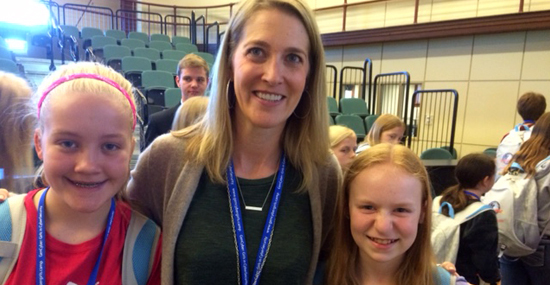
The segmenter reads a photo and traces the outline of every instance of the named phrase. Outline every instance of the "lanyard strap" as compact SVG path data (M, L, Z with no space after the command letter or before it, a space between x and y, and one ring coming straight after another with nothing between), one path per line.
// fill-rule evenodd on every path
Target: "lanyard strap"
M247 285L250 284L254 285L258 284L261 272L265 263L271 243L277 213L282 191L286 166L286 159L283 152L277 176L277 180L267 219L264 228L256 259L251 282L248 267L248 260L244 228L242 220L241 210L239 198L237 191L236 179L233 162L231 160L227 169L228 189L232 221L235 237L235 241L238 253L238 258L237 260L240 271L238 271L239 284Z
M37 253L36 280L36 285L46 285L45 260L45 255L46 243L45 239L46 235L44 217L44 202L46 194L49 189L49 187L44 190L39 201L38 207L37 228L38 226L37 235ZM111 229L113 221L115 209L115 201L112 197L108 218L107 227L104 234L101 247L100 253L89 279L86 285L95 285L100 262L103 253L103 249Z
M465 190L464 191L465 194L475 198L479 201L480 201L480 197L477 195L469 191Z

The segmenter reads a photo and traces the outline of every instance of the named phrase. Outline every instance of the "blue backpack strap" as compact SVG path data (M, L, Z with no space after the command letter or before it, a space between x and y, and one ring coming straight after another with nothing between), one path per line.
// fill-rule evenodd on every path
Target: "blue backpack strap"
M16 261L17 261L26 225L26 212L24 204L24 199L25 195L16 195L0 203L0 284L4 284L11 272Z
M133 210L131 219L127 231L123 254L122 281L123 285L135 284L140 285L146 285L150 275L155 258L158 243L160 236L160 229L153 221L134 211Z

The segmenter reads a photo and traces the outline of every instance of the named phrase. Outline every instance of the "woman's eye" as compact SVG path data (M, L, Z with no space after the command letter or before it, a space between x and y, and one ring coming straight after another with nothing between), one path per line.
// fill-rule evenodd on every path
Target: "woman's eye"
M289 54L288 56L288 60L293 63L300 63L302 62L302 58L299 56L295 54Z
M248 53L254 56L258 57L263 55L263 50L259 48L255 47L248 49Z

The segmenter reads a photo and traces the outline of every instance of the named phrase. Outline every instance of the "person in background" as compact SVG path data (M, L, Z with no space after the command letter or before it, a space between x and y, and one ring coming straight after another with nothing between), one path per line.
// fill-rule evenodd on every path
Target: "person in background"
M34 172L32 150L32 139L34 119L30 114L30 106L28 102L31 96L32 91L25 80L13 74L0 71L0 188L4 188L15 193L23 193L28 190L32 183L32 179L26 179L20 177L30 176Z
M504 254L500 259L501 272L502 276L502 285L513 285L517 284L528 285L540 285L547 284L550 279L550 226L546 226L550 218L550 176L547 171L541 172L536 171L536 165L550 155L550 113L546 111L537 121L533 128L530 138L522 144L518 152L516 152L508 166L504 169L504 173L507 173L513 163L517 163L528 177L535 176L537 189L529 189L537 192L537 198L538 210L537 214L538 226L542 238L539 244L537 251L530 255L518 258L511 257Z
M489 284L496 284L500 279L500 275L498 263L498 227L495 211L483 211L470 220L460 224L460 238L456 262L455 263L457 271L470 283L476 285L480 285L480 279ZM440 203L448 202L453 208L455 214L463 210L469 205L477 201L487 192L491 189L494 183L495 167L494 159L482 153L473 153L465 156L459 160L455 169L455 174L458 184L445 190L440 198ZM448 208L444 207L441 212L449 217Z
M352 161L355 156L355 151L357 147L357 138L355 132L351 129L347 127L339 125L334 125L329 127L329 134L331 150L335 155L338 160L343 171L347 170L348 166Z
M187 99L178 109L172 125L172 131L176 131L188 127L202 119L205 115L209 99L204 96L198 96Z
M432 285L449 284L450 279L456 279L456 284L468 284L463 278L452 276L444 269L435 265L430 242L431 222L431 199L428 174L417 155L403 145L382 143L368 149L357 156L351 164L345 175L343 189L339 192L337 200L337 211L335 217L335 237L326 272L326 284L331 285L374 284L379 285Z
M188 54L178 62L177 75L175 78L176 84L181 90L181 103L166 110L152 114L149 118L145 134L145 147L149 146L154 139L163 134L168 133L171 129L176 113L181 104L185 102L188 99L197 96L204 96L207 87L209 82L209 67L205 60L196 54Z
M34 134L34 143L38 156L43 162L42 181L48 187L36 189L24 195L10 197L0 205L12 208L24 208L26 215L11 215L11 217L26 216L23 238L17 256L0 261L12 260L11 270L7 277L0 276L0 282L5 285L34 284L126 284L127 270L145 261L144 268L150 268L150 272L138 272L147 285L160 284L160 229L151 221L131 209L122 197L130 171L129 167L134 145L133 133L136 123L136 111L130 83L119 73L105 66L88 61L61 67L44 79L33 101L38 124ZM150 249L150 255L134 256L134 243L143 253ZM135 242L128 242L128 238L135 238ZM131 222L137 220L141 227ZM6 224L1 224L0 228L6 229ZM141 240L140 235L150 237Z
M401 119L394 115L388 114L384 114L377 118L366 137L364 141L360 143L356 151L357 154L377 144L382 143L399 144L403 137L406 129L406 125Z

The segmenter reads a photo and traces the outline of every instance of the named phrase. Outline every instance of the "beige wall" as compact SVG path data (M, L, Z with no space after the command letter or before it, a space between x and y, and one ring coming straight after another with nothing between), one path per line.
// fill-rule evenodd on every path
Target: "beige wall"
M436 89L445 88L456 89L459 94L459 103L456 134L456 148L460 156L498 145L500 138L517 123L522 122L515 110L515 103L520 95L528 91L540 92L545 95L550 105L550 44L550 30L534 31L472 36L379 44L360 46L333 48L326 48L327 64L334 64L339 69L343 66L361 66L365 58L371 58L373 62L373 74L406 70L411 74L411 83L421 83L424 89Z

